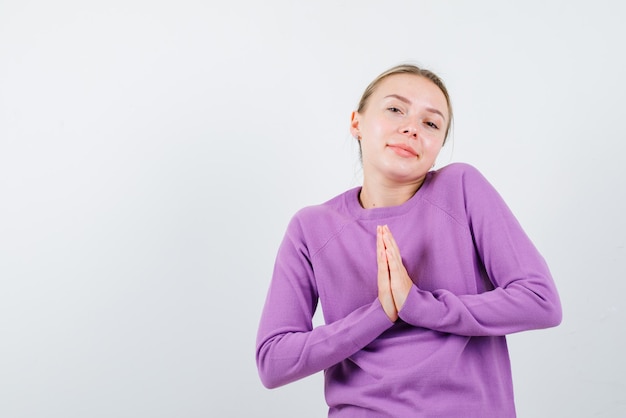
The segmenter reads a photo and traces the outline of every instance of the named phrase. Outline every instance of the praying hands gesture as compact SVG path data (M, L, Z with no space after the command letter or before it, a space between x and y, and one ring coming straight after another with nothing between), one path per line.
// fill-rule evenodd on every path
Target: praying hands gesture
M398 318L398 313L401 309L413 284L402 262L401 254L393 236L387 225L377 227L377 254L378 276L378 297L389 319L394 323Z

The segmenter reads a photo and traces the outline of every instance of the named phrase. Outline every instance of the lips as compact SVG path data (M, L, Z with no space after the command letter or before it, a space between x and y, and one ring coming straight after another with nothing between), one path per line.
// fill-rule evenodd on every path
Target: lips
M397 155L399 155L403 157L408 157L413 158L418 156L418 154L414 149L407 145L400 143L396 144L389 144L388 147L392 149Z

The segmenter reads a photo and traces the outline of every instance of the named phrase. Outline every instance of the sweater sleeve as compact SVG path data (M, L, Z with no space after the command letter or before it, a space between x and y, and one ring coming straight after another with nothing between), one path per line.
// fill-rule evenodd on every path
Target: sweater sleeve
M257 366L262 383L269 388L275 388L323 370L347 358L364 347L393 325L386 315L377 298L369 304L356 309L345 317L330 324L313 327L312 318L317 306L318 294L309 252L298 221L295 217L290 223L277 255L272 278L261 317L257 335L256 354Z
M493 290L478 294L458 295L444 289L425 291L414 284L399 314L400 318L413 325L447 333L469 336L498 336L526 330L546 328L558 325L562 318L561 304L552 276L546 263L499 194L476 169L468 165L461 173L462 196L466 219L471 233L476 251L493 286Z

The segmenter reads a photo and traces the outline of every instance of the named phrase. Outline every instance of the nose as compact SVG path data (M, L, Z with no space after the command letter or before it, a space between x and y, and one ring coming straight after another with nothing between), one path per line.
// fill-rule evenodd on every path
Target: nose
M413 123L411 123L403 128L403 133L415 139L418 137L418 130L415 124Z

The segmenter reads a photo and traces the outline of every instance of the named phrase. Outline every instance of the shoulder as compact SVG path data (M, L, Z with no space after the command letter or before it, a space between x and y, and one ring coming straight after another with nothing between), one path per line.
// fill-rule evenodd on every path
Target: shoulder
M307 242L309 247L317 247L322 245L343 230L346 225L352 223L354 219L348 207L350 199L355 199L358 192L358 188L354 188L342 193L323 203L304 207L297 211L292 218L288 227L288 233L292 238Z
M458 220L466 219L468 210L477 208L474 202L480 206L488 206L488 202L494 198L497 194L492 186L477 168L467 163L452 163L432 173L422 199L444 211L454 218Z
M469 179L472 180L476 179L480 180L484 180L484 177L480 171L475 167L467 163L455 162L441 168L433 173L437 181L452 181L465 180Z
M294 218L305 223L315 223L326 220L335 218L340 219L346 219L349 215L348 203L350 199L355 198L358 193L358 188L354 188L346 191L338 195L323 203L304 207L299 210L295 213Z
M432 177L430 181L430 193L436 195L442 194L448 199L458 197L467 193L476 193L482 190L493 190L492 186L482 173L475 167L467 163L452 163L436 171L432 172Z

